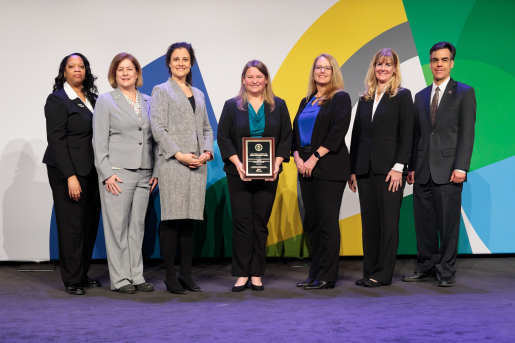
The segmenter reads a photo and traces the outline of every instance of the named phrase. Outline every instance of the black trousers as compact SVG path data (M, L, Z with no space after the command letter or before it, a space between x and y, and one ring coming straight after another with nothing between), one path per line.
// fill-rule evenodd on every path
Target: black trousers
M313 177L305 178L298 173L298 178L301 190L303 202L305 209L305 216L303 226L304 232L308 233L311 244L311 252L312 260L309 272L309 277L319 281L338 282L338 271L340 244L341 238L339 224L339 214L343 195L346 184L346 181L331 181L315 179Z
M279 177L274 181L255 180L251 181L242 181L239 176L227 175L227 184L231 203L233 227L232 275L238 277L263 276L265 272L266 262L266 245L268 234L268 230L267 225L270 218L275 199L278 181Z
M177 246L179 246L180 254L180 272L183 277L191 277L194 243L194 220L190 219L180 219L178 220L169 220L161 221L159 233L161 254L164 261L166 272L166 278L172 282L176 276L175 267L174 268Z
M77 176L82 192L79 201L72 200L69 195L67 180L60 177L58 169L47 165L48 177L53 196L57 228L61 276L65 285L76 284L88 280L88 273L98 229L101 206L99 192L98 176L95 168L86 176Z
M363 258L363 277L373 279L387 285L391 284L396 260L399 240L399 227L400 211L403 198L403 191L405 186L406 178L403 174L401 187L395 192L389 191L390 181L385 182L387 175L379 174L374 174L371 169L367 175L357 176L358 189L361 212L362 228Z
M432 272L435 267L439 277L447 277L454 276L456 272L455 265L457 254L460 223L461 211L461 196L463 184L454 183L442 184L435 184L431 177L427 184L415 184L413 200L414 208L416 237L417 241L417 264L415 268L415 272Z

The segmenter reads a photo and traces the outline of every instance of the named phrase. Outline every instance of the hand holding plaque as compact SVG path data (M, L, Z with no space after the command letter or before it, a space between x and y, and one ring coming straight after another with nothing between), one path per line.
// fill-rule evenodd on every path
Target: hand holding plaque
M252 179L274 179L275 155L275 141L274 137L243 137L242 142L243 148L242 161L245 171L245 178Z

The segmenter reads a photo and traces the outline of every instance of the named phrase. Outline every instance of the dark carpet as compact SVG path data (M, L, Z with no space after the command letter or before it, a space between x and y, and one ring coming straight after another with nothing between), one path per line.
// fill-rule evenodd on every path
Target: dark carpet
M266 288L263 292L247 290L241 293L231 293L231 288L235 281L230 275L230 262L212 263L203 261L194 267L194 277L205 292L173 295L165 291L163 265L155 262L146 265L145 272L146 280L155 284L155 292L124 295L110 290L107 264L92 264L90 277L100 279L104 287L88 290L85 296L73 296L65 293L57 266L55 272L17 272L19 265L11 263L0 265L0 342L287 342L515 342L515 257L502 258L459 258L458 263L457 285L452 288L438 288L436 282L405 283L399 280L401 275L413 271L415 261L411 259L398 259L392 285L373 289L356 286L353 281L361 277L361 260L341 260L340 265L340 280L334 290L308 291L295 287L296 283L307 277L306 268L291 268L281 260L270 260L263 280Z

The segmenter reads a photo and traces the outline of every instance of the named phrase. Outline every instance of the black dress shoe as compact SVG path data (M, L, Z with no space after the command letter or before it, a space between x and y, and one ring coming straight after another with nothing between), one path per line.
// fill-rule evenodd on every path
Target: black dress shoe
M456 277L452 276L450 277L443 277L439 279L438 286L441 287L452 287L456 285L455 278Z
M366 278L362 278L360 279L355 281L355 284L359 286L363 286L364 284L364 280L365 282Z
M87 279L89 280L85 280L81 281L81 286L84 288L92 288L101 287L101 285L100 281L92 279Z
M408 282L427 281L432 280L436 280L436 273L434 272L425 273L421 272L415 272L415 273L402 276L402 281Z
M191 276L184 278L180 273L178 279L178 280L182 287L187 290L189 291L196 292L203 292L202 288L201 288L198 286L196 284L191 277ZM187 281L186 278L190 280Z
M142 292L149 292L154 291L154 287L153 284L145 282L137 285L133 285L136 290Z
M331 289L335 287L335 282L319 281L315 281L309 285L306 286L305 289L306 290L328 289Z
M377 281L369 279L364 279L363 284L363 286L368 287L376 288L381 286L381 283Z
M233 286L232 288L232 292L243 292L247 287L246 283L245 285L239 286Z
M254 291L262 291L264 290L264 286L263 285L259 286L252 284L251 285L251 289Z
M170 285L166 279L165 278L164 282L168 291L174 294L187 294L186 290L185 290L179 285Z
M130 285L127 285L123 286L118 289L115 290L118 292L124 294L133 294L137 292L135 287L134 286L129 284Z
M71 285L65 285L66 292L73 295L81 295L85 294L85 293L81 285L79 284L73 284Z
M309 285L315 281L315 278L310 278L308 277L305 281L297 283L296 287L304 287Z

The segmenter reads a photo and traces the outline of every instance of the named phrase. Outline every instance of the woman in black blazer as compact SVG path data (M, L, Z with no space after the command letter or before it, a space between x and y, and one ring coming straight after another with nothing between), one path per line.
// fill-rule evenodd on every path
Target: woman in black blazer
M361 211L363 246L363 278L356 281L356 285L363 285L367 287L377 287L391 284L398 249L400 211L407 172L406 166L408 162L412 144L414 110L411 92L407 89L400 88L401 78L399 59L394 50L386 48L377 52L371 62L365 81L366 91L361 95L358 105L351 139L351 167L352 173L349 187L354 193L358 185Z
M55 79L54 92L48 96L45 107L46 124L48 145L43 160L47 167L49 182L52 190L58 235L60 267L62 279L68 293L78 295L84 294L83 287L100 287L100 281L90 279L87 275L97 234L100 212L100 202L97 172L94 166L94 157L92 143L92 123L93 109L97 96L97 89L94 83L96 77L92 75L88 60L81 53L74 53L64 58L61 62L58 75Z
M243 291L250 276L253 290L260 291L264 289L260 278L265 274L266 258L266 245L268 234L267 226L275 199L279 174L282 169L282 162L288 162L290 157L291 135L291 121L285 102L281 99L274 96L267 68L262 62L254 60L246 64L242 73L241 88L237 97L226 101L219 122L217 138L227 177L228 188L231 204L233 223L233 250L232 275L239 277L232 290L236 292ZM273 173L274 178L266 180L249 180L245 178L245 170L242 162L242 137L275 137L275 160Z
M310 75L307 96L303 98L293 124L293 136L292 151L298 171L298 177L305 209L304 230L310 236L312 261L310 267L309 276L305 281L297 283L297 287L303 287L307 290L333 288L338 279L338 268L340 244L339 213L346 182L350 177L350 167L349 154L344 140L350 124L351 114L351 101L349 95L343 91L344 87L343 79L337 61L331 55L323 54L315 58Z

